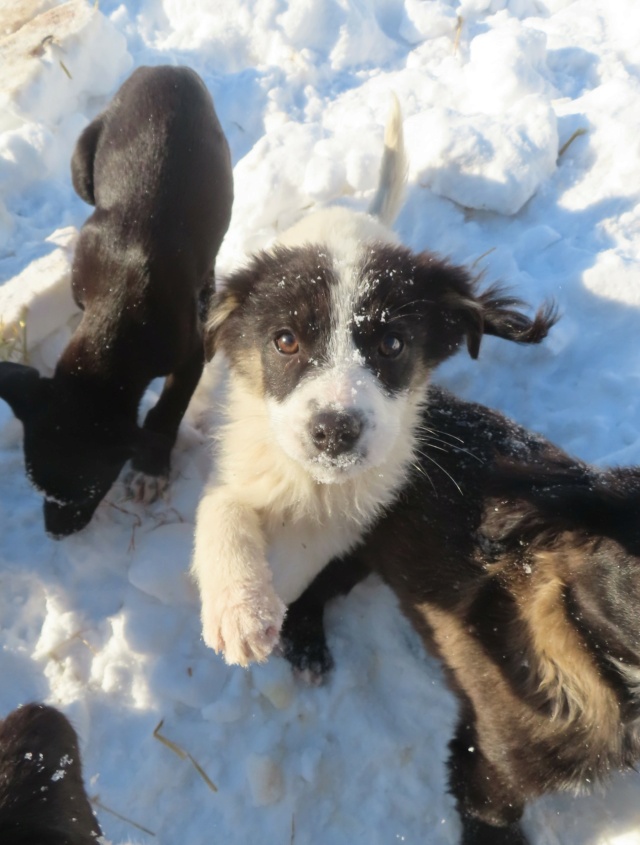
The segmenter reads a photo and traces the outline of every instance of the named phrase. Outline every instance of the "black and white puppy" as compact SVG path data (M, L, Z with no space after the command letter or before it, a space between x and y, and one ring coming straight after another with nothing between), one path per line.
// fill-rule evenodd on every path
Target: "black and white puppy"
M0 841L5 845L95 845L102 833L92 810L83 784L81 763L76 733L64 715L53 708L40 704L28 704L10 713L0 725Z
M44 495L45 529L54 536L65 536L84 527L130 457L137 476L131 483L141 499L151 500L166 486L177 429L201 374L205 358L202 319L214 288L214 262L230 220L233 193L232 170L228 146L206 87L196 73L185 67L139 67L123 85L107 108L81 133L72 160L73 185L80 196L96 208L81 229L72 267L72 294L83 313L81 322L59 360L53 378L42 378L32 366L0 363L0 395L23 423L26 470L31 481ZM161 396L139 429L136 419L140 401L152 378L167 376Z
M581 791L614 771L635 767L640 759L640 528L640 469L628 468L598 471L566 455L552 444L483 406L460 401L442 390L431 387L422 414L415 459L395 500L369 529L351 556L333 561L289 609L283 633L286 654L300 669L329 666L322 626L323 605L331 596L346 592L368 572L375 571L390 586L430 652L439 657L459 702L458 726L450 744L449 781L463 824L462 845L522 845L527 842L518 824L526 802L554 790ZM436 448L437 466L429 459Z
M542 309L531 322L496 288L480 294L468 273L428 253L415 254L400 244L390 228L402 197L406 171L400 110L396 105L387 129L379 189L369 214L336 207L309 215L227 280L225 288L215 296L209 325L219 369L227 368L227 421L219 432L214 472L198 507L193 572L200 588L204 640L233 664L266 659L278 641L285 610L332 558L343 556L358 545L376 520L397 498L419 456L429 374L465 341L471 357L477 357L483 333L526 343L539 342L555 319L553 309Z

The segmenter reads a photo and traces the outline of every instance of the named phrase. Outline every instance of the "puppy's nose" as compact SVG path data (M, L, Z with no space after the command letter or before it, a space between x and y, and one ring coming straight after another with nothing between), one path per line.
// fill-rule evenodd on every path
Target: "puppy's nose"
M44 505L44 512L45 532L53 539L61 539L81 530L90 522L99 502L99 499L85 504L77 505L69 504L59 504L53 501L45 500Z
M354 412L350 413L330 411L321 411L314 415L310 425L311 438L317 449L330 457L336 457L351 450L359 439L363 426L362 416Z

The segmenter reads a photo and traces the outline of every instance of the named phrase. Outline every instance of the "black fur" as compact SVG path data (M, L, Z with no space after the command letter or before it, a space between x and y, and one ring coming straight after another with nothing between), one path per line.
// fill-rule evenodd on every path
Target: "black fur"
M214 288L214 261L230 220L233 191L230 154L210 96L201 79L188 68L170 67L138 68L122 86L107 109L88 126L80 136L72 160L73 185L80 196L96 208L81 229L72 269L72 293L84 317L60 359L52 379L41 378L31 366L0 363L0 395L23 423L26 468L31 481L45 494L45 528L56 537L84 528L129 457L135 471L166 479L177 431L205 362L201 317ZM141 429L136 425L139 402L151 379L167 376L161 397L148 414Z
M346 594L371 572L359 558L348 557L344 559L335 559L314 579L313 585L288 607L280 634L282 653L296 671L304 676L309 682L319 684L333 667L334 662L326 641L323 622L324 608L327 602L341 594Z
M449 782L463 822L463 845L522 845L527 842L517 823L527 801L552 790L582 788L615 770L633 767L640 759L640 615L640 562L637 527L640 486L640 469L600 472L571 458L556 447L483 406L461 402L440 389L430 388L419 449L423 454L399 497L353 553L359 566L352 571L351 586L367 571L378 572L395 592L401 606L432 652L441 658L460 705L458 728L450 746ZM308 632L322 630L322 605L332 596L349 590L344 561L334 561L293 606L285 627L286 653L298 667L304 651L314 653ZM299 645L296 620L303 619ZM316 647L327 649L322 632Z
M93 845L102 834L84 789L77 737L73 728L65 716L53 708L38 704L28 704L10 713L0 725L0 842L4 845Z

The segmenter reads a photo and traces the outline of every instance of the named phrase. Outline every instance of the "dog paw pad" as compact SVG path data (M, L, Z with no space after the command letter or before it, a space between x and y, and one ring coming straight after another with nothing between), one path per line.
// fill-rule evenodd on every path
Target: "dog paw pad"
M133 470L126 475L124 479L125 493L125 499L144 504L150 504L163 497L169 485L169 479L165 476L151 476L141 472Z

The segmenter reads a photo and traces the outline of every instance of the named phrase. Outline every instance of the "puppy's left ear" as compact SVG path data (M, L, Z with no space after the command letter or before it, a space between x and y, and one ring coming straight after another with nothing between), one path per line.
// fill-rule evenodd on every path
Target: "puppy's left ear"
M538 344L547 336L550 329L558 320L560 315L556 303L549 301L540 306L532 320L519 310L527 306L521 300L512 296L501 286L495 285L475 298L480 308L482 323L482 331L478 336L477 329L467 333L467 344L471 357L476 358L478 354L482 335L491 335L522 344Z
M463 331L469 354L475 360L478 356L483 335L491 335L522 344L536 344L542 341L559 318L557 306L552 302L544 303L532 319L519 309L527 307L524 302L508 294L501 286L493 286L480 295L475 293L473 284L469 283L467 289L452 286L441 298L440 303Z
M559 317L555 304L549 303L543 305L532 320L519 309L525 308L524 303L510 295L501 286L494 286L479 295L477 288L477 282L464 267L451 264L425 251L413 258L414 279L419 284L419 292L424 298L415 301L425 304L425 313L428 323L428 342L431 348L431 357L436 363L444 360L456 350L464 338L471 358L477 359L483 335L492 335L520 343L540 343Z

